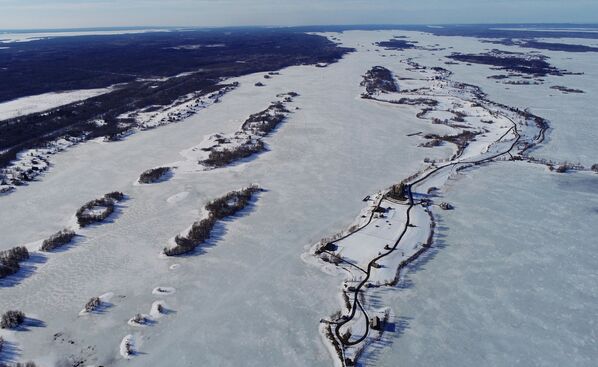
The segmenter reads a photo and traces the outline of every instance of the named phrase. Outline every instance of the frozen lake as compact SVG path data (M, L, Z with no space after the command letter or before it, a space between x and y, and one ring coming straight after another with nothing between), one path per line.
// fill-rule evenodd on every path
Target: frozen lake
M336 228L340 229L360 210L362 197L419 169L424 157L443 157L450 151L447 147L433 151L417 148L418 138L405 136L415 131L432 131L433 127L414 117L414 109L397 109L365 103L359 99L361 77L371 66L385 61L373 51L351 54L340 62L323 69L310 66L288 68L267 82L267 87L254 87L255 82L263 79L263 74L239 78L241 86L223 98L222 102L183 122L131 136L124 141L111 144L90 142L53 157L54 167L41 180L2 198L0 217L0 249L39 240L64 227L81 204L116 189L131 196L113 222L83 230L83 236L69 250L40 256L32 275L18 280L16 285L1 287L0 310L17 307L45 322L46 327L6 336L18 346L17 358L30 359L50 364L73 355L98 364L179 365L200 364L230 366L297 365L330 366L330 357L322 345L317 328L320 318L336 309L338 281L303 263L300 257L306 247ZM236 131L248 115L266 108L278 93L297 91L296 110L271 138L266 139L270 151L233 168L182 174L160 184L144 186L133 185L139 174L149 168L181 160L179 152L199 144L207 134ZM198 217L198 210L209 200L255 182L267 190L247 213L221 227L218 243L203 254L175 259L162 259L158 255L169 239L189 226ZM148 313L153 300L164 299L174 312L150 327L132 331L126 321L139 312ZM89 298L113 291L112 306L101 315L77 316ZM121 358L117 348L122 338L133 331L140 334L139 356L129 362ZM151 291L157 286L172 286L178 290L174 295L158 298ZM57 332L77 342L52 342ZM380 36L362 33L363 42L371 42Z
M336 35L346 46L356 47L358 51L327 67L302 66L285 69L265 82L262 73L238 78L241 86L224 96L222 100L183 122L140 133L116 143L89 142L52 157L53 168L38 181L0 199L0 250L37 241L67 226L79 206L110 191L121 190L129 196L110 223L87 228L68 250L35 256L20 275L0 284L0 311L16 308L45 323L26 332L0 331L12 348L7 361L34 360L43 366L84 360L88 365L249 366L331 366L331 359L319 337L318 321L338 308L341 277L331 277L300 260L308 245L345 227L363 207L363 197L395 183L421 169L424 158L442 159L453 153L449 146L427 149L416 147L423 139L408 134L446 131L414 116L420 108L371 103L360 99L362 75L374 65L386 66L398 76L411 76L401 59L412 57L424 65L446 67L456 73L451 79L479 85L496 101L523 107L551 120L553 128L548 143L534 153L538 156L587 164L598 163L594 117L597 113L595 54L574 55L547 52L556 66L587 73L583 76L548 77L545 86L506 86L485 78L495 72L484 66L444 65L451 48L435 52L419 50L377 52L372 44L402 34L420 40L421 45L441 44L465 52L480 52L492 46L473 39L438 37L412 32L388 31L380 32L347 32ZM456 211L442 214L436 251L428 259L413 266L401 288L380 293L398 318L398 336L391 333L392 347L375 353L367 362L377 366L565 366L590 366L598 357L596 337L598 249L594 224L598 215L598 174L550 174L541 166L503 163L480 168L452 182L445 199L456 205ZM234 167L204 172L175 173L173 179L154 185L134 185L143 170L183 160L180 154L214 133L234 133L250 114L263 110L281 93L298 91L290 118L265 140L270 150ZM188 257L163 259L158 255L169 239L192 224L207 201L253 183L267 189L247 211L217 227L217 239L202 252ZM149 327L133 328L126 322L137 313L147 313L157 300L164 300L170 312ZM112 306L97 315L79 316L79 312L91 297L113 292ZM119 344L125 335L133 335L139 354L129 361L119 356ZM565 95L548 87L557 84L586 90L586 94ZM174 294L158 295L151 292L157 287L174 287ZM253 86L259 80L267 86Z
M598 356L596 328L598 324L598 288L597 284L598 252L596 221L598 217L598 175L550 175L541 167L503 163L479 169L469 176L453 181L445 198L456 205L456 210L441 216L437 247L426 260L411 266L403 283L406 288L391 292L390 298L404 328L393 342L392 347L378 354L375 365L388 366L398 363L405 366L594 366Z

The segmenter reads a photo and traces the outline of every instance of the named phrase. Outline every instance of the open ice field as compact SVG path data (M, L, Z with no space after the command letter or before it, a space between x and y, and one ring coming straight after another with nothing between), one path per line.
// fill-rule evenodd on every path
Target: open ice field
M455 73L450 79L478 85L495 101L525 108L551 121L551 139L533 154L550 159L598 164L592 120L598 76L591 66L596 54L580 54L572 61L567 53L546 52L557 67L587 73L583 76L548 77L544 85L519 86L499 84L485 77L495 73L486 66L444 65L450 51L477 52L496 46L465 38L437 37L422 33L393 31L368 32L354 31L329 35L358 51L327 67L304 66L285 69L266 81L262 73L234 79L241 85L209 107L185 121L136 134L116 143L88 142L51 157L52 167L40 180L0 198L0 250L24 244L35 251L38 242L73 222L74 212L84 203L116 189L129 195L108 223L83 229L72 246L50 254L36 252L18 275L0 281L0 311L18 308L39 321L25 332L0 331L9 346L5 361L34 360L44 367L84 361L85 365L126 366L329 366L333 363L318 331L318 321L338 308L341 276L329 276L300 259L310 244L350 223L364 206L361 199L421 170L424 159L447 159L455 150L447 144L432 149L417 147L424 140L413 133L446 133L446 128L417 118L419 106L390 106L360 99L362 75L377 64L386 67L398 77L414 76L401 61L411 56L424 65L445 67ZM447 197L458 209L441 217L438 248L427 262L406 279L413 287L381 291L380 298L392 306L398 333L387 335L392 347L369 354L364 363L378 366L415 365L457 365L465 360L486 365L561 365L565 355L575 354L580 366L598 358L593 331L581 321L584 315L595 314L595 290L591 282L595 256L579 257L597 233L590 225L598 204L589 192L596 185L589 173L560 176L527 164L502 163L497 167L482 167L451 183ZM135 184L140 172L185 159L184 154L214 133L233 134L248 116L264 109L281 93L298 92L287 120L265 141L269 150L230 167L207 171L175 170L171 180L149 185ZM180 258L165 258L159 254L168 241L196 220L206 202L255 182L265 189L247 210L216 227L217 236L199 252ZM389 52L371 44L404 34L426 47L439 43L445 51L410 50ZM101 295L106 307L94 314L80 313L87 300ZM156 316L151 324L140 327L127 322L138 313ZM548 88L556 84L585 90L585 94L565 94ZM569 294L573 284L583 284L584 293ZM126 343L134 346L134 356L123 356ZM548 212L552 209L545 222L533 218ZM530 248L517 257L523 242ZM475 326L479 332L473 338L468 332ZM541 361L536 353L535 348L545 351ZM521 340L537 343L527 349ZM566 224L562 231L554 231L558 223ZM155 313L159 303L167 312ZM549 303L550 311L536 310ZM533 317L533 326L523 322ZM535 286L540 294L528 292ZM527 328L518 334L513 328Z
M267 81L267 87L253 87L263 74L238 79L242 86L226 95L222 102L181 123L134 135L114 144L90 142L55 156L53 168L39 181L1 199L1 249L41 240L67 225L80 204L117 189L129 195L112 222L87 229L67 251L35 256L35 263L25 264L32 272L20 274L14 283L1 285L0 309L18 308L44 322L45 326L5 336L14 346L14 360L32 359L48 365L67 358L81 358L98 365L197 365L330 365L330 358L320 341L317 326L324 310L333 310L337 297L329 297L338 286L337 281L304 264L300 257L306 247L332 228L340 228L362 207L361 197L420 168L425 156L441 157L450 152L448 148L432 152L416 148L418 139L405 135L415 131L428 131L432 128L416 119L412 109L401 111L364 104L359 100L361 76L372 66L383 61L375 52L351 53L345 60L322 69L311 66L289 68ZM176 175L173 179L159 184L142 186L133 184L145 169L182 160L179 153L199 144L208 134L234 132L249 115L263 109L281 93L296 90L298 107L272 137L265 139L270 150L232 168ZM258 183L266 190L246 213L220 228L216 246L206 248L206 253L168 260L158 256L168 240L191 224L207 201L252 183ZM148 313L154 301L163 299L172 311L152 326L134 329L126 322L137 313ZM97 315L78 316L88 298L112 292L111 307ZM122 338L133 334L139 355L127 362L118 352ZM160 286L177 288L174 295L156 296L151 290ZM377 34L362 34L365 43L377 40ZM54 334L65 335L54 342Z
M409 267L399 289L385 294L393 305L401 326L392 348L380 349L368 365L392 366L398 362L404 366L594 366L598 355L598 342L595 329L598 322L598 294L596 269L598 265L597 229L594 224L598 218L598 177L594 174L563 175L549 174L542 168L521 164L501 163L474 172L451 183L445 198L456 205L456 211L440 217L435 249L425 258Z

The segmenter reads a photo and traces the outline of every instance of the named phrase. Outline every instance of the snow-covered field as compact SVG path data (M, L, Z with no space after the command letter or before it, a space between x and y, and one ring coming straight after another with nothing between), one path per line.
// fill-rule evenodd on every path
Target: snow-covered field
M44 366L71 364L115 366L185 365L252 366L330 366L333 362L318 329L318 321L339 308L339 289L346 275L330 276L303 261L302 256L318 239L345 228L363 208L362 198L394 184L428 166L423 161L445 161L456 152L451 143L432 148L418 147L426 133L447 134L447 127L416 117L422 106L398 106L361 99L361 76L374 65L384 66L399 76L414 76L403 60L410 56L423 65L445 67L455 73L450 79L480 85L492 100L520 107L533 106L532 111L552 121L550 140L535 154L552 159L596 163L595 130L590 129L593 105L577 105L597 95L591 54L568 61L568 53L550 54L556 66L587 73L583 76L549 77L541 86L509 86L484 78L494 72L485 66L444 65L446 51L385 51L371 44L403 34L418 40L422 46L436 44L466 52L478 52L491 46L472 39L439 37L412 32L386 31L353 31L334 35L344 44L358 50L328 67L301 66L288 68L264 82L263 73L236 78L240 86L181 123L161 126L110 144L81 143L53 157L53 168L40 181L0 198L0 249L36 242L69 225L75 212L83 203L117 189L129 196L107 223L83 229L69 248L51 253L34 253L18 275L0 281L0 311L19 309L38 321L25 332L0 330L12 353L0 355L6 361L34 360ZM592 323L592 287L584 288L574 306L568 297L556 297L570 282L557 282L553 267L537 267L533 279L520 267L526 286L523 290L514 275L507 288L492 288L495 277L509 267L497 254L485 261L494 274L445 277L447 265L433 257L415 274L420 280L411 289L379 288L368 299L381 317L389 316L396 329L368 348L364 361L375 366L422 365L411 359L416 352L438 365L455 365L442 358L447 354L491 366L512 365L501 353L510 342L493 328L512 305L524 300L537 283L555 295L525 312L538 326L514 337L538 342L545 354L557 353L552 345L575 334L588 336L570 341L581 363L598 358L589 331L579 321L567 328L551 328L551 339L540 339L555 315L549 312L531 312L549 301L553 310L580 308ZM447 255L467 236L466 228L484 244L498 246L507 240L510 251L519 250L520 236L530 231L525 242L566 256L573 268L578 258L561 248L565 240L575 241L575 224L597 215L590 205L585 212L565 182L556 190L549 179L568 180L537 165L504 163L498 168L482 167L450 179L447 197L457 206L455 211L443 213L439 222L438 249L431 253ZM215 133L234 134L240 122L291 89L301 95L292 105L298 107L266 141L269 151L231 167L208 171L177 170L170 180L151 185L135 185L141 171L181 160L180 152L188 151ZM254 182L265 189L258 202L222 225L201 254L166 259L158 254L173 236L198 217L202 207L210 200ZM562 212L571 215L568 231L552 236L533 229L542 206L527 215L521 209L562 196L573 199L557 201ZM466 296L479 289L486 297L479 309L470 309L485 322L475 338L465 338L469 319L451 329L450 322L463 317L456 288ZM78 313L92 296L111 294L107 307L86 316ZM569 272L572 282L593 279L591 258L580 265L588 272ZM527 262L548 261L558 265L562 256L539 257L537 249L521 254ZM554 84L584 89L587 94L565 95L547 88ZM398 227L405 218L397 210L379 226ZM460 271L471 265L471 253L480 248L459 251ZM591 247L597 230L585 224L581 241ZM472 224L478 221L494 231L487 237ZM529 362L536 350L516 346ZM139 313L149 321L141 327L131 320ZM589 182L594 178L590 173L570 173L573 181L579 175ZM514 170L523 178L500 184ZM363 253L352 253L355 244L346 243L346 254L353 258ZM428 301L442 309L441 315L427 310ZM454 331L462 330L461 344L451 339ZM556 215L541 225L548 230L554 226ZM517 195L510 195L521 180L526 183ZM499 212L505 227L496 226L495 214ZM432 332L427 327L439 324L446 328ZM534 187L537 175L544 175L539 188ZM523 319L512 319L511 327L516 329ZM428 274L441 278L443 282L427 280ZM483 308L497 308L496 313L485 313ZM391 272L396 260L382 269ZM485 191L493 192L487 205ZM466 122L479 124L478 117ZM267 86L254 87L259 80Z
M396 314L397 333L388 333L392 348L378 349L368 366L391 366L400 361L402 366L572 366L589 367L595 365L598 352L595 328L598 323L598 291L596 277L598 262L597 231L594 224L598 218L598 177L594 174L559 175L546 173L545 169L524 164L500 163L476 171L450 183L444 199L456 204L456 211L440 216L436 245L429 256L409 267L405 277L396 290L375 296L383 297L383 302L392 304Z
M25 97L5 102L0 103L0 121L39 112L42 112L50 109L86 99L110 92L113 88L99 88L97 89L77 90L71 91L47 93L39 95Z

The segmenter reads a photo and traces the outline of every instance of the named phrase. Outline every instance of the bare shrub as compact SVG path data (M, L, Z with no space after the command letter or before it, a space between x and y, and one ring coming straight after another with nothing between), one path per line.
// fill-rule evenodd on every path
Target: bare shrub
M194 223L189 231L185 236L177 235L175 239L176 246L169 248L164 248L163 253L167 256L176 256L190 252L210 238L211 232L217 221L235 214L247 206L253 194L261 189L257 186L253 185L245 189L231 192L222 197L211 202L206 205L206 209L209 213L208 217Z
M138 182L144 184L149 184L154 183L162 179L165 175L171 171L171 167L157 167L159 168L154 168L144 171L140 176Z
M186 236L176 235L175 240L176 246L169 248L164 248L163 253L168 256L176 256L191 252L202 243L209 239L212 230L217 221L215 217L209 214L208 218L202 220L194 223L193 224L189 232Z
M439 146L443 144L443 141L439 139L432 139L428 141L420 144L418 145L421 147L426 147L428 148L435 147Z
M214 150L211 151L207 159L200 162L202 164L212 167L224 167L235 161L245 158L257 153L263 152L265 149L265 144L260 140L259 140L252 144L245 144L232 149Z
M20 268L19 263L25 260L29 259L29 254L28 249L22 246L18 246L11 249L3 251L0 251L0 278L2 278L16 273Z
M84 227L94 223L101 222L103 221L115 211L115 202L123 200L126 196L121 192L115 191L104 195L104 197L90 201L77 210L76 215L79 226Z
M438 101L430 98L425 98L421 97L417 98L409 98L406 97L402 98L397 101L392 101L391 103L397 104L414 105L424 105L428 106L433 107L437 106L439 103Z
M73 231L68 229L64 229L47 238L49 239L44 240L41 247L41 251L50 251L65 245L69 243L77 234Z
M350 339L352 335L352 330L351 328L347 328L345 332L341 333L340 338L343 343L347 343Z
M134 323L142 325L146 323L147 321L146 317L141 314L137 314L130 320Z
M569 164L565 163L558 166L555 171L558 173L565 173L572 167Z
M94 223L103 221L114 212L115 202L111 199L107 198L103 197L105 198L96 199L89 202L82 206L76 213L77 220L80 226L84 227Z
M92 312L96 310L101 304L101 301L99 297L93 297L86 303L84 308L86 312Z
M286 108L282 102L278 101L272 103L268 108L260 112L250 115L242 125L242 129L245 131L249 131L264 136L268 134L286 118L286 114L290 112Z
M22 324L25 320L25 315L23 312L16 310L10 310L3 314L0 323L0 328L5 329L13 329L17 327Z
M115 201L121 201L125 198L125 194L121 192L115 191L113 192L111 192L104 195L105 198L114 200Z
M29 259L29 253L26 247L22 246L18 246L11 249L3 251L0 251L0 259L4 260L4 259L17 261L20 262Z
M212 201L206 205L206 209L217 219L222 219L228 216L233 215L240 210L246 207L253 194L261 189L257 186L253 185L245 189L231 192L220 198Z

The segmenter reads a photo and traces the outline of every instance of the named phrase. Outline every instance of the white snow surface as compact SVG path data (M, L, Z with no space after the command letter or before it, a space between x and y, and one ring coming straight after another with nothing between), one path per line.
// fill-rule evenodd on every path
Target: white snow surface
M37 183L0 198L0 250L40 240L67 226L77 208L89 200L118 189L130 197L110 223L84 229L82 238L70 250L49 255L35 253L34 269L0 281L0 312L17 307L43 321L46 326L32 328L26 333L11 333L9 341L19 348L15 360L43 361L45 366L60 365L71 355L83 358L88 365L135 366L161 365L278 366L331 366L330 353L318 332L318 320L338 309L337 293L344 276L326 276L316 267L306 266L301 257L308 247L327 234L345 228L363 208L362 198L397 182L426 166L423 159L446 160L455 152L450 143L437 148L420 148L421 136L406 136L415 132L442 134L459 131L416 118L418 106L392 106L359 99L361 76L374 65L386 66L398 76L419 77L399 60L414 56L421 64L443 66L454 72L452 79L481 85L493 100L526 108L550 119L554 127L548 143L534 153L546 158L591 162L596 156L596 130L591 128L596 90L595 56L584 54L570 61L566 53L548 53L557 66L587 73L583 76L548 77L545 86L506 86L484 78L497 72L483 65L445 65L443 56L453 50L433 52L418 50L376 52L373 43L404 34L420 41L422 45L439 43L462 52L479 52L488 46L475 39L440 37L414 32L383 31L355 31L330 34L357 51L326 67L300 66L284 69L263 87L253 87L257 81L263 81L263 73L233 79L241 85L198 113L177 123L142 132L114 144L83 143L54 156L52 169ZM421 287L434 285L418 280L405 300L403 291L381 289L367 299L394 300L396 326L402 337L396 340L387 332L375 351L392 341L392 354L368 353L366 362L380 366L415 363L414 355L427 355L435 366L448 353L442 342L451 339L454 331L471 330L448 321L463 306L454 295L454 288L485 290L486 282L469 285L466 279L481 279L475 274L465 277L455 273L447 263L432 271L445 281L423 301L452 300L457 303L438 303L430 309L445 310L444 317L409 304ZM179 152L197 146L204 138L218 132L233 134L245 118L290 89L301 94L295 103L300 107L268 140L269 151L248 162L221 170L176 172L174 179L154 185L132 184L143 170L180 160ZM267 190L246 214L234 219L217 237L218 244L202 255L163 259L156 256L174 235L197 218L199 208L225 193L258 181ZM461 339L468 348L448 350L477 365L502 366L498 352L483 360L478 351L509 342L492 333L501 315L495 315L476 333L476 337ZM483 191L510 173L507 168L477 188L482 194L470 199L465 191L458 198L481 210L460 223L467 229L479 220L492 221L496 212L484 206ZM593 211L574 212L576 202L560 201L550 191L536 190L524 168L521 173L537 200L554 200L565 213L575 213L571 228ZM114 292L109 310L92 317L77 317L83 303L108 288ZM164 316L152 327L133 329L127 322L136 312L149 308L151 317ZM579 365L598 358L591 339L575 339ZM169 314L158 315L154 289L167 284L177 291L167 295ZM509 297L484 306L509 308L511 301L525 298L534 281L526 289L512 293L499 289L497 294ZM566 241L533 230L534 222L525 227L548 251ZM554 339L540 344L548 359L557 344L573 334L554 328ZM524 340L543 335L552 315L530 313L538 325ZM564 95L547 89L552 83L586 90L586 95ZM470 186L476 188L476 179L440 174L438 185L472 179ZM130 360L121 353L125 340L131 341L138 353ZM513 235L504 238L495 233L485 241L519 243ZM443 325L447 332L426 333L423 314L432 327ZM381 269L379 280L387 279L397 259L388 258L392 263ZM571 297L560 297L554 289L555 308L570 304ZM458 270L470 266L470 252L460 254ZM507 252L488 260L500 272ZM500 195L525 208L526 196L510 199L509 189ZM593 321L592 303L582 303L586 321ZM53 340L56 333L68 334L75 344ZM417 276L426 277L436 265L432 260ZM411 317L415 320L406 334L401 317ZM457 236L442 252L448 252L465 239ZM572 281L563 287L588 278L581 271ZM400 224L402 215L393 215L388 222ZM573 256L565 268L576 269L577 263ZM456 218L463 213L458 209L445 216ZM541 279L547 275L539 269L533 278ZM537 258L537 251L525 256L530 261ZM514 211L515 224L524 215ZM496 211L508 210L502 201ZM574 331L584 327L576 321ZM552 290L550 281L541 286ZM519 352L534 353L534 347ZM508 285L518 290L515 280ZM485 166L475 174L484 175ZM596 269L587 258L589 269Z
M0 121L30 114L44 111L93 97L110 92L114 88L103 88L67 91L61 92L54 92L31 96L24 97L13 100L0 103Z

